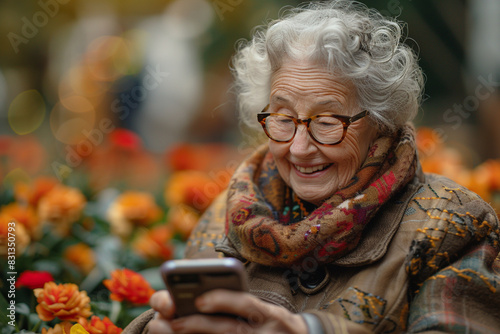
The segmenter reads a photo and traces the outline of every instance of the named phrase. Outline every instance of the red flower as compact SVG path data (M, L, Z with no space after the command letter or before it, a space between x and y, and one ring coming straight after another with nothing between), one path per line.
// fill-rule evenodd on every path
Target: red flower
M22 287L26 287L30 289L43 288L44 284L54 280L52 276L49 272L45 271L33 271L27 270L22 272L16 282L15 286L18 288Z
M111 291L110 299L117 301L128 301L134 304L143 305L148 303L151 296L155 291L150 286L148 282L139 274L126 268L122 270L116 270L111 273L111 278L103 281L104 285Z
M104 317L102 320L96 316L92 316L89 322L89 320L82 318L80 318L78 322L83 326L85 330L89 332L89 334L120 334L123 330L112 323L108 317Z
M138 135L131 131L124 129L117 129L110 133L109 138L112 144L116 147L122 148L126 150L130 150L133 151L137 150L142 147L141 140Z

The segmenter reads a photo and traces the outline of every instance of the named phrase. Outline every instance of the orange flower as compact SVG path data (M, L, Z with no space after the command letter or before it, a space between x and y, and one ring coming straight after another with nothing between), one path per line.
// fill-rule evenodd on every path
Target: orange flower
M433 155L438 152L443 148L443 144L442 140L438 134L434 129L425 127L420 127L416 133L416 145L422 159L428 156Z
M189 205L202 213L227 185L229 177L222 182L217 182L214 180L206 173L198 171L181 171L173 174L166 186L164 195L167 203L170 206L181 204Z
M82 193L78 189L60 185L55 187L42 198L39 203L38 210L39 217L43 221L47 221L53 224L55 231L62 235L67 235L71 229L71 225L79 219L86 202L85 198Z
M165 157L166 161L168 167L175 171L186 170L196 170L203 171L208 169L211 160L213 160L214 155L211 155L211 151L209 156L207 153L207 147L202 147L187 143L181 143L176 145L175 145L167 152Z
M146 150L142 145L140 137L136 134L128 130L122 129L117 129L110 133L103 144L96 147L93 151L85 160L89 173L89 181L94 189L103 189L111 183L129 184L132 187L139 187L142 189L154 189L157 185L157 181L162 172L156 156Z
M90 299L85 291L79 291L78 286L70 283L66 284L57 284L53 282L46 282L43 288L35 289L34 293L37 299L38 304L36 308L39 318L43 321L50 321L57 317L61 320L66 321L77 321L81 317L87 318L92 314L90 310Z
M487 183L488 187L491 191L495 191L500 190L500 160L487 160L477 167L474 172L481 174Z
M104 317L102 320L96 316L92 316L89 322L89 320L82 318L77 322L82 325L86 331L90 334L120 334L123 330L112 323L108 317Z
M229 145L217 143L207 144L199 144L181 143L171 147L165 154L165 161L168 168L173 171L190 170L205 171L225 169L229 170L233 170L239 163L243 159L244 155L237 151L235 147Z
M96 263L95 259L95 255L92 249L87 245L83 243L80 243L67 247L64 252L64 258L68 261L72 263L77 267L84 273L87 274L94 268Z
M33 207L37 206L41 198L56 186L59 182L55 178L49 177L39 177L31 184L29 184L22 182L17 183L14 188L14 194L16 198L19 202L27 204Z
M143 231L135 240L133 244L133 247L136 252L142 256L149 259L156 259L167 260L172 258L173 252L173 246L169 242L172 238L173 234L171 230L168 226L163 225L161 226L155 227L150 230Z
M103 281L104 285L111 291L110 299L118 301L127 301L136 304L143 305L148 303L151 296L155 291L151 288L149 283L143 278L143 276L131 270L125 268L121 270L116 270L111 273L111 279L107 279Z
M4 215L11 221L16 221L23 225L32 238L37 239L40 235L41 230L38 218L36 215L35 211L32 207L20 205L19 203L15 202L4 206L0 210L0 215Z
M0 256L5 256L12 252L8 250L11 246L12 242L9 242L9 236L12 237L12 233L16 234L15 235L15 256L18 256L24 253L24 252L30 243L31 239L28 233L22 224L14 222L15 223L15 227L12 226L12 221L10 217L4 214L0 214Z
M127 237L132 233L134 226L146 226L158 220L161 215L161 210L157 205L152 195L144 192L128 191L119 196L111 206L108 211L108 218L111 224L111 231L123 238Z
M32 135L26 135L22 136L0 136L0 158L4 158L7 164L6 169L11 171L19 167L29 175L35 175L46 167L47 157L47 153L42 144L38 139L38 138Z
M71 322L65 321L55 325L53 328L49 328L48 331L46 328L42 328L42 334L70 334L71 327L74 325Z
M171 207L168 213L167 219L168 223L172 226L175 233L179 233L183 240L187 240L192 231L197 224L199 220L200 216L198 212L192 208L186 205L181 204Z

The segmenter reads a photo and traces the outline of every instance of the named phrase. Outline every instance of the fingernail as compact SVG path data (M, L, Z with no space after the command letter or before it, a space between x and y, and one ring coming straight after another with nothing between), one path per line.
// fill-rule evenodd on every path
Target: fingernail
M170 322L171 329L175 331L179 331L183 329L184 327L184 319L176 319Z

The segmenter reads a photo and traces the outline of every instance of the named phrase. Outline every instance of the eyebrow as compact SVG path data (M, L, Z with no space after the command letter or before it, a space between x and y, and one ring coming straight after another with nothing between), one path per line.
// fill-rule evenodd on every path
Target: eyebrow
M271 102L281 102L290 103L290 101L284 97L276 95L274 95L273 97L272 95Z
M333 100L324 100L326 101L321 101L315 104L318 106L326 106L326 105L334 107L343 107L343 106L339 101Z
M324 106L339 107L343 108L343 106L339 101L333 100L326 100L315 103L315 106ZM276 95L275 95L271 98L271 102L277 102L292 103L288 99L282 96Z

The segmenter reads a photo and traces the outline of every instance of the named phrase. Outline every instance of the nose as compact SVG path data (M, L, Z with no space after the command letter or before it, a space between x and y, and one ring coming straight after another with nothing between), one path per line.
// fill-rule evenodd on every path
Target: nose
M308 132L305 124L298 125L296 133L291 143L290 149L290 153L298 157L302 156L306 156L312 152L317 149L312 138Z

